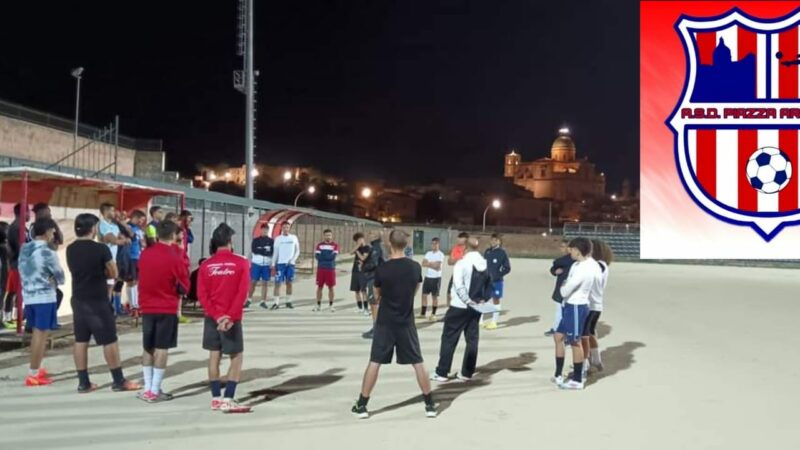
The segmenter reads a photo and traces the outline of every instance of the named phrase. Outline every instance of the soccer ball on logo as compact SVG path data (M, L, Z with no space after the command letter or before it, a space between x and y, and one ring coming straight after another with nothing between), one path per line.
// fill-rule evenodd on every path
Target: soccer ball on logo
M792 175L792 164L787 155L779 149L774 147L764 147L755 151L750 157L746 166L746 175L752 187L761 192L767 194L776 194L787 186Z

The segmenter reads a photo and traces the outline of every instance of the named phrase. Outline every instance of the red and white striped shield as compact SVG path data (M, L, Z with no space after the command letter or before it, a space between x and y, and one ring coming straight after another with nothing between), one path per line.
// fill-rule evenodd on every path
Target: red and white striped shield
M709 214L730 224L751 226L768 242L786 226L800 224L800 133L800 9L782 18L755 18L735 9L722 16L706 18L681 17L675 27L683 42L687 63L687 76L682 97L667 123L675 134L675 151L676 161L684 187L696 203Z

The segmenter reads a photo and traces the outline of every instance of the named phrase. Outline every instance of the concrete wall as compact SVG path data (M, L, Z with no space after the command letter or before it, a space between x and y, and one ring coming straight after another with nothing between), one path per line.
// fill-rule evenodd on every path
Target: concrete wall
M7 156L37 161L52 164L73 151L73 135L70 133L20 120L7 117L0 115L0 153ZM60 165L80 168L91 171L99 171L104 167L113 163L115 149L113 145L94 143L73 157L65 161ZM133 176L134 172L136 150L119 146L117 164L117 172L122 175ZM89 139L78 137L78 147L90 142Z
M165 155L163 152L151 151L137 151L135 155L135 164L134 175L137 177L152 179L161 179L163 173L165 169Z

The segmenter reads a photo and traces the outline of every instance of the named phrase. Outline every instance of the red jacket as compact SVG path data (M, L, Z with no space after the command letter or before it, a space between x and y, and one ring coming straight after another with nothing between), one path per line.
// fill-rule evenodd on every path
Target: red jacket
M218 249L216 253L205 261L200 267L198 278L197 296L207 315L217 321L223 316L227 316L233 321L241 321L243 314L244 304L247 298L250 286L250 266L247 260L227 249Z
M181 293L188 293L190 285L188 269L182 258L171 246L159 242L154 245L148 247L142 252L139 263L140 278L138 288L140 309L143 314L177 314L179 307Z

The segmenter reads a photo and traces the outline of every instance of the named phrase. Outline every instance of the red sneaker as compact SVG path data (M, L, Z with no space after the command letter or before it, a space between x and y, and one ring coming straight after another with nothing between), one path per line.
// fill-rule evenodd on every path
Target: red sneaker
M221 403L220 410L225 413L247 413L251 412L251 406L240 405L233 400L226 398Z
M212 398L211 405L211 410L213 411L217 411L221 409L223 401L221 399L217 398Z
M25 378L25 386L29 387L42 386L49 385L53 383L53 379L41 376L41 372L35 376L29 375Z

